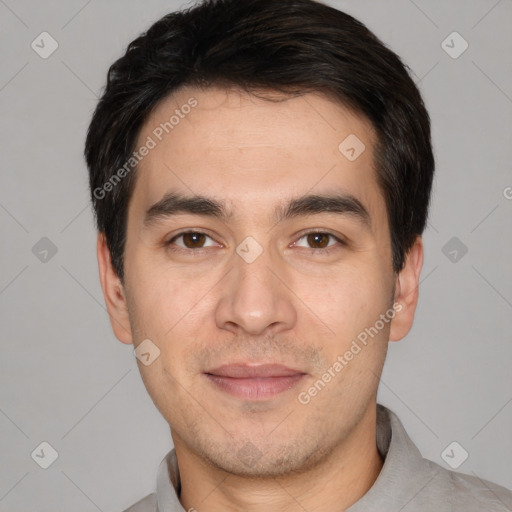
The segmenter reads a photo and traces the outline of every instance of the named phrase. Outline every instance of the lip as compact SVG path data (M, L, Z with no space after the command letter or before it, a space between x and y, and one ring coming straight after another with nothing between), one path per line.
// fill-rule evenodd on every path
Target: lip
M269 399L294 387L306 376L306 373L280 364L258 364L254 365L242 364L228 364L208 371L204 374L208 379L216 388L233 396L246 400L260 401Z

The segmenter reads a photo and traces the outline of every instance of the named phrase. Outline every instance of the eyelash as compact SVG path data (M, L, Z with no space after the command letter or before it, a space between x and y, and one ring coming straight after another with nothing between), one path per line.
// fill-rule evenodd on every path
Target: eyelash
M321 253L328 256L332 251L338 249L342 246L346 246L347 244L343 239L327 231L313 230L304 233L296 240L298 241L312 234L322 234L330 237L339 243L339 247L335 245L324 248L302 248L308 250L313 254ZM178 252L195 253L200 255L203 250L208 248L206 247L201 247L196 249L177 247L173 246L173 242L184 235L189 234L199 234L204 235L213 240L211 236L202 231L188 230L179 233L171 238L170 240L166 241L164 245L174 252Z

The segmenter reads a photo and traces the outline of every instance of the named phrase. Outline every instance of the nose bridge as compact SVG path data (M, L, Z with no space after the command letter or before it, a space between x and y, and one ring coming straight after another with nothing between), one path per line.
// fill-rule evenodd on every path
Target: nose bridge
M233 256L233 270L229 273L222 289L222 295L218 304L216 314L219 327L232 329L236 327L252 334L261 334L266 330L277 331L290 328L296 320L296 313L289 292L275 274L279 275L278 261L272 258L270 252L248 237L237 247L236 252Z

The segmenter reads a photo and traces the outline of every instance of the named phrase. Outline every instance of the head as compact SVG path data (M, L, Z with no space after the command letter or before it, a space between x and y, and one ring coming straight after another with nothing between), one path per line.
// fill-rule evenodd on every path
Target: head
M94 114L87 137L85 153L89 169L91 194L98 228L98 256L102 286L114 332L120 341L133 344L151 355L138 365L148 392L171 427L174 443L214 465L241 475L269 476L300 470L323 459L367 417L375 398L389 340L403 339L412 325L423 258L421 236L426 225L434 169L429 118L419 93L404 64L360 22L342 12L310 0L207 0L188 10L167 15L130 44L126 52L109 70L107 86ZM230 363L256 364L272 362L293 369L299 376L282 392L258 399L237 397L211 380L215 369Z

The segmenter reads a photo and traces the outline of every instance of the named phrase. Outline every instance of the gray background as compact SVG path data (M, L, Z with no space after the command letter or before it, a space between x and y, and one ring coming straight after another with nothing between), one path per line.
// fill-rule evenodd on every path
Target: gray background
M154 490L157 465L171 446L170 432L143 388L131 346L123 345L113 337L101 294L95 256L95 233L88 201L87 176L82 154L85 131L109 66L135 36L162 15L185 4L174 1L0 0L0 70L1 148L0 219L1 229L0 294L1 321L0 390L0 511L119 511ZM391 344L378 399L397 413L425 457L449 468L440 453L455 440L470 454L457 471L474 474L512 488L512 275L510 267L512 260L512 154L512 0L433 0L335 1L329 3L359 18L406 61L420 87L432 117L437 170L430 222L424 237L426 252L415 325L406 340ZM42 469L30 455L45 440L58 452L58 459L47 469ZM60 45L52 55L43 60L30 46L46 30ZM455 60L440 45L455 30L470 44L467 50ZM459 40L447 40L453 52L461 48ZM46 236L58 250L51 253Z

